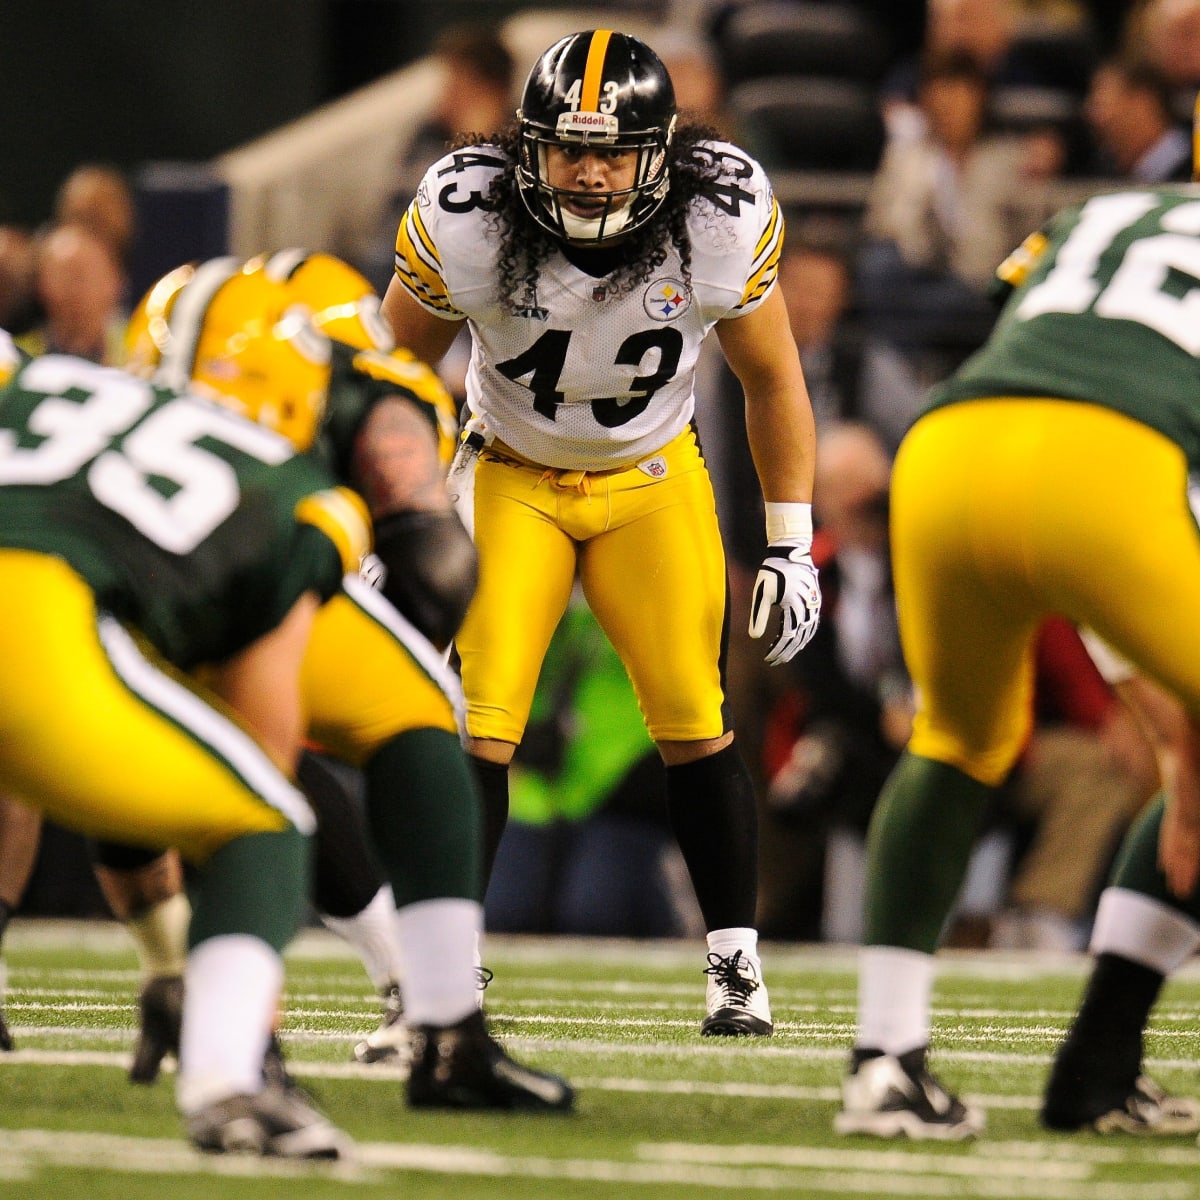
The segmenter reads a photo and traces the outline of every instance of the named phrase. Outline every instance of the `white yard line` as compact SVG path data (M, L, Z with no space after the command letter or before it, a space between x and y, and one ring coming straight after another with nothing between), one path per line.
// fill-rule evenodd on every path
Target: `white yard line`
M180 1140L31 1129L7 1130L0 1142L0 1178L34 1178L43 1167L73 1167L133 1173L259 1177L323 1177L348 1185L382 1183L386 1171L419 1171L441 1175L554 1180L661 1187L666 1185L828 1195L981 1197L1011 1200L1187 1200L1196 1193L1189 1182L1103 1183L1093 1178L1093 1165L1085 1154L1070 1162L1035 1162L1037 1147L1030 1142L1028 1156L1015 1156L1002 1165L993 1156L938 1156L889 1151L720 1146L684 1143L644 1144L637 1148L639 1161L511 1155L465 1146L394 1143L358 1143L348 1163L329 1165L291 1163L247 1157L211 1157L197 1153ZM1162 1165L1174 1165L1172 1158L1155 1156Z

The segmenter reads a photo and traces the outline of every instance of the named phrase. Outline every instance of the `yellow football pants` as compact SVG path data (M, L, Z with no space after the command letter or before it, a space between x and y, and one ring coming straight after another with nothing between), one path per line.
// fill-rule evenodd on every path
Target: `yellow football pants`
M1102 407L1057 399L1003 399L955 404L922 417L905 438L897 457L892 482L892 535L896 591L902 643L919 701L910 748L914 753L958 767L983 783L998 784L1014 764L1030 728L1034 669L1031 645L1042 618L1055 612L1092 629L1200 715L1200 536L1189 504L1186 456L1176 444L1148 427Z
M0 785L63 825L94 837L153 847L176 846L186 858L199 862L240 834L283 830L290 823L311 834L315 822L306 801L220 702L149 654L113 617L97 612L91 588L65 563L54 556L0 548Z
M417 728L436 728L459 734L461 727L461 685L432 645L385 600L357 576L347 576L342 591L318 610L302 668L301 688L308 714L310 738L348 764L361 767L391 736Z
M588 602L626 667L654 741L712 739L725 732L723 674L724 625L727 618L725 563L711 483L691 429L636 466L605 472L559 471L530 463L498 443L483 451L475 468L474 525L479 558L479 586L455 643L461 657L469 735L520 743L546 648L567 604L577 573Z

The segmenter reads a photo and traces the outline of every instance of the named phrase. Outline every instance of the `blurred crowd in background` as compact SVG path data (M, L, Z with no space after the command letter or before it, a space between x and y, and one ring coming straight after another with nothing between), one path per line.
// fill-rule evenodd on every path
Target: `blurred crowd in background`
M860 929L863 837L878 790L907 738L912 699L898 644L888 558L887 505L891 457L927 391L981 344L997 316L991 285L997 265L1069 197L1130 183L1188 182L1192 172L1191 117L1200 80L1200 0L748 0L593 5L578 27L635 21L671 70L681 111L748 149L769 169L787 211L788 237L780 277L818 422L817 549L827 603L818 639L785 670L768 671L745 633L749 590L762 553L762 512L746 443L738 385L715 351L697 394L697 426L718 493L733 604L727 677L733 714L758 790L763 823L760 929L765 938L855 942ZM511 819L487 901L490 929L637 936L694 935L700 920L663 812L661 769L620 665L582 602L571 606L548 657L530 733L518 754ZM1040 640L1036 730L975 859L950 935L952 944L1081 949L1118 840L1155 786L1153 757L1067 624L1049 622ZM41 219L0 224L0 323L30 352L60 351L119 366L140 232L139 164L83 161L65 173ZM488 134L509 124L527 65L496 22L475 13L437 29L427 53L437 81L427 112L396 158L377 227L346 246L309 246L347 255L382 293L390 277L395 226L427 165L462 133ZM105 911L82 852L68 835L49 831L24 911L89 916ZM452 355L443 366L447 384L461 396L463 364Z

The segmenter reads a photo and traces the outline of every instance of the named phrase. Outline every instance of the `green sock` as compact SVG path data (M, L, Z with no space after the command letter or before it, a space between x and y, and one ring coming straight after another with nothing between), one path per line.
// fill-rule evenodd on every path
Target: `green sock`
M300 926L308 910L310 851L307 837L291 826L283 831L242 835L215 852L197 873L189 935L189 948L217 935L245 934L260 938L281 954Z
M994 790L950 766L905 752L885 784L871 822L868 838L867 886L865 904L865 944L893 946L932 953L964 879L982 814Z
M376 850L399 907L427 899L450 898L481 900L481 870L482 814L477 786L456 734L437 729L416 729L396 736L375 755L365 768L367 813Z

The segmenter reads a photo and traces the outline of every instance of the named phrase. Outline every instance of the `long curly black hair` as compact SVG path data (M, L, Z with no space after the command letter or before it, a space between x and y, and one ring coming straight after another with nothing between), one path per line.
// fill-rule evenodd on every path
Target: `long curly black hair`
M669 190L665 201L647 224L636 230L619 246L618 264L605 281L620 295L649 280L665 260L672 245L680 256L683 281L690 286L691 247L687 232L687 214L690 206L717 174L711 158L694 153L699 142L719 140L721 135L710 127L692 124L677 129L668 152ZM471 135L457 139L452 149L484 144L498 148L507 165L493 178L483 206L490 215L491 229L500 242L498 288L504 304L511 309L519 307L536 288L542 265L563 246L561 241L531 218L519 194L516 179L519 144L519 126L515 123L506 130L483 137Z

